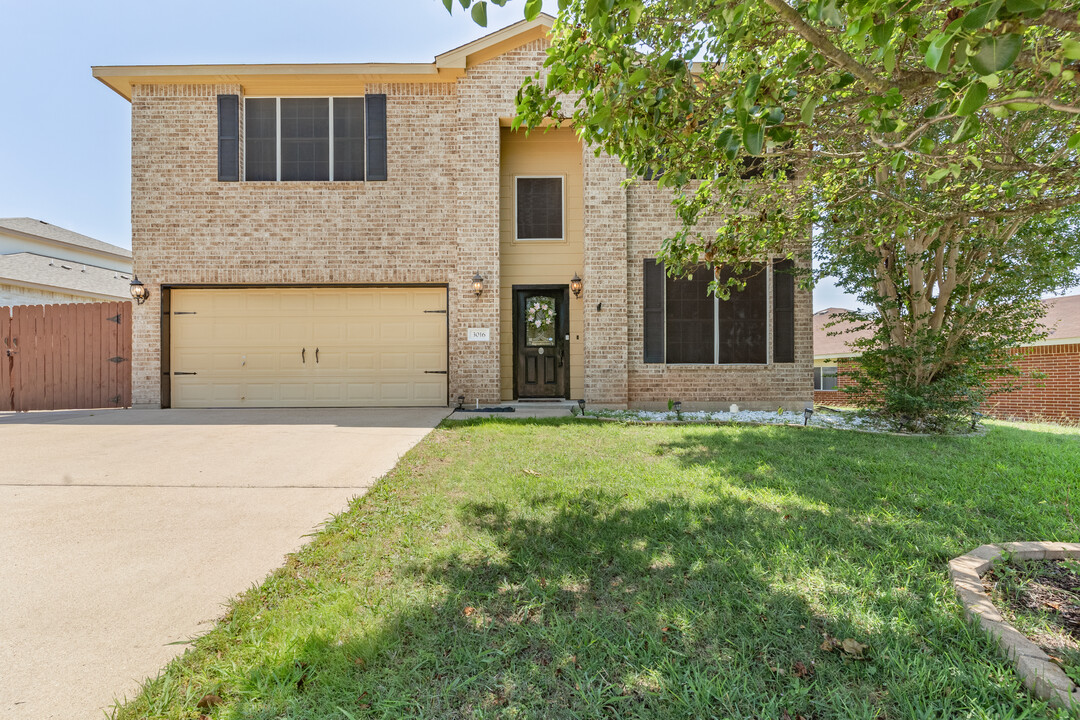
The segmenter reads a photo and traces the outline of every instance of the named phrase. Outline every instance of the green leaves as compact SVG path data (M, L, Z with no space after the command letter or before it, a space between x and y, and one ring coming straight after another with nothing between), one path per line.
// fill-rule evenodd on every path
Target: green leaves
M764 142L764 126L760 123L750 123L745 126L743 133L743 144L747 152L751 155L757 156L761 154L762 149Z
M926 65L936 72L943 73L948 69L951 54L954 43L953 37L946 35L941 35L933 40L928 47L924 58ZM989 72L981 74L991 74Z
M1022 37L1018 34L1007 34L999 36L986 38L981 41L975 54L970 57L969 61L973 69L981 75L990 75L1009 68L1015 61L1019 54L1022 44Z
M1002 0L993 0L976 7L966 12L962 19L962 27L966 30L977 30L982 28L991 20L995 18L1002 4Z
M524 11L525 19L532 21L541 13L543 0L527 0Z
M814 113L820 102L820 98L816 96L811 96L806 98L802 104L800 111L800 118L803 124L808 126L812 124Z
M988 86L983 82L979 81L971 85L968 89L960 103L956 111L957 115L964 117L972 115L980 109L987 99L989 92Z
M1080 151L1080 131L1070 136L1067 142L1067 147L1072 150Z
M471 16L474 22L483 27L486 27L487 21L486 2L479 2L471 7Z

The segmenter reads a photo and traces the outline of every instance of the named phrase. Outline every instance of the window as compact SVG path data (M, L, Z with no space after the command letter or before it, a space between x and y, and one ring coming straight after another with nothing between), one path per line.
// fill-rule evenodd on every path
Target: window
M521 240L556 240L560 241L564 239L563 218L563 177L516 177L515 209L516 219L516 239Z
M770 362L768 338L771 329L774 339L772 362L794 362L794 285L790 286L790 297L775 298L771 323L769 315L769 265L754 263L743 277L746 286L741 290L731 289L729 300L722 300L708 293L713 272L701 266L688 278L672 278L667 276L661 263L646 259L644 273L644 362L649 363L688 364L764 364ZM789 288L779 272L786 267L776 262L773 278L774 293L783 296ZM719 280L723 282L733 276L722 271Z
M245 180L250 181L349 181L386 179L386 143L385 96L374 95L365 97L319 98L248 98L245 105Z
M837 391L837 366L819 366L814 368L814 389L817 391Z

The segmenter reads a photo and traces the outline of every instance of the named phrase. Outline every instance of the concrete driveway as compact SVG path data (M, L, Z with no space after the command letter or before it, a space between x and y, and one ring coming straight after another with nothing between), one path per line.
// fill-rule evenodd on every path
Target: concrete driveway
M115 410L0 415L0 716L7 718L100 718L116 697L128 696L186 646L172 644L207 632L229 598L259 582L325 520L366 489L449 413L444 409L311 410Z

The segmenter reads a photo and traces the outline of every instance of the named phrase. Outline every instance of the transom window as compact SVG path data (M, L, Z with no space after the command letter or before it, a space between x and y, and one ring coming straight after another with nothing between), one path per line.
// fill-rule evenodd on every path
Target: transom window
M563 178L559 176L517 176L515 182L516 239L521 240L537 240L560 241L564 239L564 207Z
M246 100L245 145L245 180L252 181L350 181L365 180L365 97L335 97L331 98L250 98Z

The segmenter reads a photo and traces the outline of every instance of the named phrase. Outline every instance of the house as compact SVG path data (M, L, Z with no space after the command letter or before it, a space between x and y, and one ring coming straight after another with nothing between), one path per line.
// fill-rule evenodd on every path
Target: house
M662 241L678 228L669 192L643 180L624 187L627 171L618 160L585 147L567 125L527 134L510 128L520 83L542 68L552 17L543 16L495 32L420 64L217 65L95 67L92 74L132 104L132 224L137 273L150 295L135 311L134 398L136 405L170 407L474 405L533 399L584 399L593 406L665 407L672 398L694 406L801 409L812 400L811 298L767 258L742 294L725 303L707 295L708 273L699 271L691 280L669 280L655 260Z
M1031 345L1016 348L1013 352L1018 358L1016 363L1023 376L1018 389L992 396L984 408L985 413L1002 419L1080 422L1080 295L1044 299L1045 313L1042 323L1050 333L1046 338ZM852 324L844 322L843 315L848 311L842 308L829 308L814 313L814 403L825 405L850 404L841 390L849 384L844 373L844 365L855 361L858 355L849 345L850 341L870 335L868 330L855 330Z
M130 300L129 287L132 269L132 256L130 251L33 218L0 218L0 306L93 302Z

